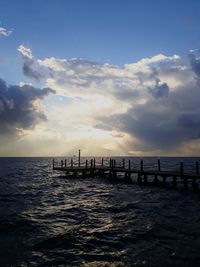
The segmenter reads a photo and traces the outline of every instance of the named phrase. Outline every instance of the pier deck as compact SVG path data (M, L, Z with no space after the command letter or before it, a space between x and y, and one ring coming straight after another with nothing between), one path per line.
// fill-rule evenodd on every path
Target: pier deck
M179 172L167 171L147 170L143 171L135 169L131 169L121 168L117 167L117 168L104 167L100 166L96 166L95 168L76 167L70 168L72 167L53 167L53 170L61 171L66 172L73 172L71 173L78 172L89 172L92 170L96 172L103 171L110 171L120 173L136 174L145 175L157 175L163 177L163 176L172 177L176 176L178 179L178 177L181 178L200 179L200 174L182 173L182 174Z
M118 178L122 179L122 175L125 182L130 182L130 183L135 181L139 184L157 184L170 185L175 188L177 188L177 185L181 183L184 189L188 189L190 184L192 189L196 191L199 187L200 179L199 162L195 162L195 170L192 172L184 171L184 166L182 162L180 163L179 170L162 170L160 160L158 160L157 169L145 169L144 167L143 160L141 160L139 168L133 168L130 159L126 165L125 163L125 159L123 159L122 166L116 166L116 161L110 158L105 165L103 158L100 164L96 164L96 159L86 160L84 164L80 164L80 158L78 163L74 164L73 160L71 159L69 166L66 161L61 160L60 165L55 164L55 161L53 159L53 170L61 171L68 175L75 177L82 175L90 175L91 177L98 176L113 178L117 179Z

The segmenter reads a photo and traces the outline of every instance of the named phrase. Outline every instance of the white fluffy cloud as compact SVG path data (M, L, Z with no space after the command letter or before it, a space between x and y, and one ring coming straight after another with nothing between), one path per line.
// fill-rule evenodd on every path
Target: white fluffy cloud
M162 153L171 154L180 152L185 153L192 154L194 150L194 142L198 142L200 137L200 110L199 106L200 92L200 60L197 55L193 54L190 55L187 63L184 63L181 57L177 55L167 56L160 54L149 58L145 58L135 63L125 65L121 67L109 64L102 64L82 59L61 59L53 57L42 59L38 59L33 56L31 50L21 45L18 49L22 56L24 61L24 74L29 77L43 82L49 87L56 89L57 93L62 98L60 102L54 98L51 103L47 103L49 113L55 127L62 132L66 132L72 136L78 131L81 139L84 135L88 137L94 130L94 136L99 134L108 133L107 140L107 147L113 147L113 141L117 147L123 148L125 154L134 152L143 153L149 151L149 153Z
M0 36L3 36L8 37L12 32L12 30L7 30L6 28L2 27L0 27Z
M26 47L22 45L20 45L17 50L18 50L25 60L32 60L33 58L32 52L31 49Z

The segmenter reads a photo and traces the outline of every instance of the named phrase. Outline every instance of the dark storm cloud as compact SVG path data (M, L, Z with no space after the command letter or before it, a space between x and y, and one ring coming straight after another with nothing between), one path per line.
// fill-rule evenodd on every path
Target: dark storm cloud
M116 86L114 91L113 93L116 98L122 101L131 101L135 98L139 97L139 93L138 90L134 89L135 90L128 88L118 87Z
M49 88L39 89L29 85L20 86L16 85L8 86L4 80L0 79L0 135L16 135L20 129L30 129L34 127L38 123L41 121L46 120L46 117L44 113L40 111L38 111L35 105L35 101L44 99L48 94L56 92Z
M24 74L35 79L41 79L42 72L39 68L44 68L44 73L48 74L45 78L51 73L55 84L64 89L64 93L68 92L82 95L86 94L90 95L95 94L106 96L114 101L116 100L116 105L112 113L106 117L100 117L92 114L96 121L95 127L120 134L129 133L128 138L138 144L141 150L149 149L178 151L181 145L200 138L200 70L200 58L194 55L190 55L190 65L183 62L179 56L175 55L171 57L167 57L163 55L158 55L151 58L145 58L135 63L125 65L122 67L113 66L108 64L96 64L93 62L77 59L68 60L64 59L49 58L42 60L35 60L30 49L20 46L18 49L22 55L24 60ZM125 112L116 114L118 110L126 110ZM134 150L135 147L128 146L128 149Z
M142 104L136 104L132 103L132 107L127 110L127 112L105 117L99 117L97 127L106 130L115 130L127 133L135 137L147 147L164 150L170 150L179 147L184 143L192 140L196 140L200 138L200 89L198 81L195 81L187 86L183 84L176 90L172 91L166 83L158 84L149 90L154 97L153 98L149 98ZM191 62L192 72L188 70L188 75L193 75L193 72L198 73L198 65L196 61L195 69Z
M149 91L155 98L159 98L166 97L169 95L169 88L167 84L165 83L159 84L159 81L157 81L155 86L153 87L151 87L150 86Z
M27 58L23 65L23 71L24 75L30 78L33 78L37 80L40 80L45 76L41 74L38 70L34 69L34 61L29 59L27 61Z
M190 54L189 56L192 70L196 73L196 75L200 76L200 58L197 58L194 54Z

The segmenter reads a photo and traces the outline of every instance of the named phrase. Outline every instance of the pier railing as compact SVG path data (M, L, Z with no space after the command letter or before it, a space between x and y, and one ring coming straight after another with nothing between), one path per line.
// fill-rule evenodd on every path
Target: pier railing
M190 184L192 189L196 191L198 190L200 181L200 171L199 160L194 163L187 163L181 162L173 164L168 162L163 163L160 159L153 163L149 161L146 162L142 159L135 161L128 159L124 158L120 160L117 158L104 158L100 159L94 158L88 158L84 161L82 160L76 161L72 159L62 159L59 164L53 160L53 170L66 172L66 175L70 175L74 177L81 175L85 177L88 175L91 177L99 176L108 177L114 179L123 179L120 177L124 176L124 182L133 183L136 178L137 184L142 184L147 185L149 184L169 186L170 185L176 189L181 183L186 191Z
M133 160L124 158L123 159L113 158L87 158L89 159L79 161L72 158L71 159L67 158L69 159L63 159L58 162L53 159L53 168L59 168L63 169L68 168L87 168L85 169L92 168L113 168L126 170L127 169L142 171L150 171L167 172L171 172L183 174L200 174L200 165L199 161L194 162L190 163L184 162L177 162L173 164L168 162L161 162L160 158L156 161L150 162L148 160L146 161L142 159L138 160L137 159Z

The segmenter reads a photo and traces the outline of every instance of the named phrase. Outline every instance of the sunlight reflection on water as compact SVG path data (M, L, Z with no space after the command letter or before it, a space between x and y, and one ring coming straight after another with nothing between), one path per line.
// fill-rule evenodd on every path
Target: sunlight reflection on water
M1 166L0 173L0 247L1 266L162 266L198 266L200 259L199 253L200 243L200 231L199 227L200 213L199 207L200 201L199 194L185 193L153 187L149 187L119 183L113 183L103 178L83 178L73 179L64 178L51 170L51 158L5 159L1 158L0 162Z

